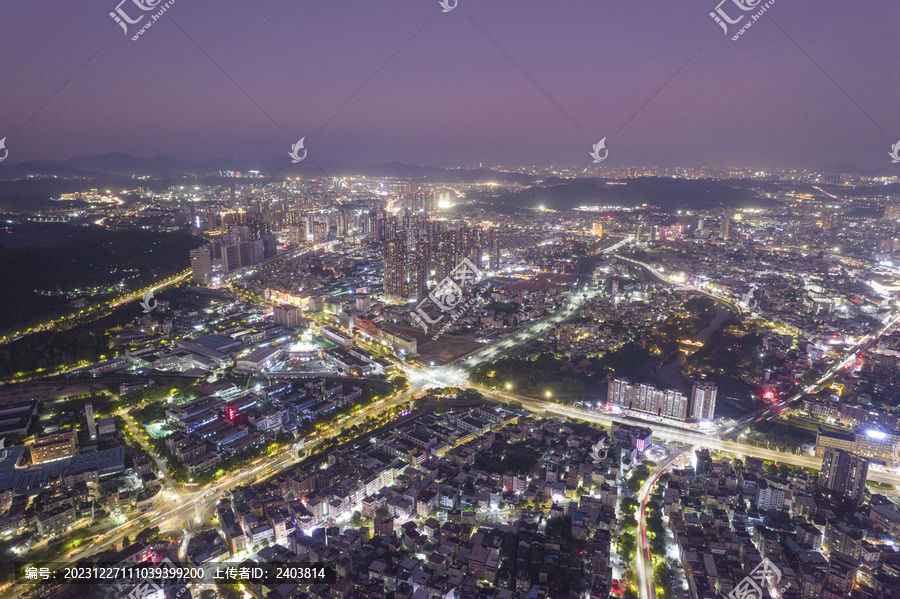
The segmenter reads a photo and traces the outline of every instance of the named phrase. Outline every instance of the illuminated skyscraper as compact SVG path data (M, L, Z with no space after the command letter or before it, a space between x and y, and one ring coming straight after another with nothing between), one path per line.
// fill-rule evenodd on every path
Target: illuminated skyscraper
M501 249L499 232L497 228L490 229L488 234L489 256L489 269L492 271L497 271L500 267L500 263Z
M92 404L86 404L84 409L86 418L89 437L92 440L97 438L96 425L93 412Z
M848 452L831 447L825 449L822 466L819 477L818 485L822 491L832 498L840 500L847 500L859 504L863 498L868 472L868 461Z
M384 286L384 294L389 297L400 298L406 297L406 242L404 237L395 237L384 244L383 250Z
M210 246L204 246L190 251L190 258L192 273L192 280L199 285L209 285L212 275L212 263L210 250Z
M711 421L714 419L716 398L717 394L717 386L715 383L704 381L694 383L692 394L692 417L699 420L706 420Z
M429 238L424 236L416 242L416 250L410 273L409 291L409 295L422 300L427 294L427 283L431 268L431 246Z
M328 228L326 222L316 221L313 226L313 240L314 244L319 244L327 242L327 236Z
M466 255L473 264L480 269L482 268L482 258L484 243L484 232L481 226L476 226L469 231L468 246L465 251Z

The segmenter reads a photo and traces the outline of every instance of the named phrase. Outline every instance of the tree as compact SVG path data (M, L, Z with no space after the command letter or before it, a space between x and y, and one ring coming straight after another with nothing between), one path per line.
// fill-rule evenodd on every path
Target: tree
M360 511L354 511L350 518L350 522L351 526L358 527L365 525L365 519L362 515Z
M623 518L622 525L624 529L628 530L632 530L637 527L638 523L633 514L629 513Z
M627 532L622 534L619 540L619 553L625 563L629 562L634 558L635 544L635 535Z
M632 476L632 477L628 479L626 483L626 487L631 494L636 494L640 489L644 481L636 477Z
M666 538L664 533L653 535L650 541L650 550L653 555L661 556L665 555L666 549Z
M627 513L634 513L638 509L640 505L638 501L632 498L626 497L621 502L620 508L622 512Z
M666 562L659 562L654 568L654 582L657 588L657 595L665 599L671 596L672 576L672 571Z
M135 537L136 541L147 541L155 537L159 534L160 530L158 526L153 527L145 528L141 531Z
M243 599L243 593L233 584L218 584L216 587L216 591L219 599Z

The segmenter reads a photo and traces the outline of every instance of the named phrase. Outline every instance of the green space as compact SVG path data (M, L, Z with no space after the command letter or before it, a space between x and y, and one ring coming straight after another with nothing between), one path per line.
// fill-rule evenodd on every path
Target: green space
M717 305L713 300L703 297L691 297L685 301L679 310L669 315L664 321L632 332L633 340L604 355L568 355L547 350L534 357L521 355L505 356L476 366L469 372L472 382L485 387L502 389L509 388L512 392L523 395L566 402L589 396L595 396L605 391L605 376L610 373L636 380L649 382L661 387L667 386L655 373L658 368L676 358L680 352L679 340L692 337L711 323L717 311ZM600 326L608 326L621 330L621 323L599 322ZM577 322L591 322L590 318L580 317Z
M814 445L817 437L816 432L807 428L797 426L793 423L781 421L768 421L764 420L752 425L748 430L746 441L759 446L766 446L767 442L770 448L788 449L794 451L800 449L804 445Z
M70 223L21 223L11 227L11 232L0 240L0 278L5 282L0 288L0 331L26 329L30 326L73 311L69 303L76 298L84 298L93 303L114 297L189 268L189 251L202 244L202 240L189 234L155 232L141 229L115 230L94 225L80 226Z
M772 357L762 357L762 337L757 325L749 322L743 323L734 317L723 322L720 328L712 333L704 345L689 357L684 367L685 374L703 371L708 379L717 383L720 396L733 396L749 400L752 396L744 382L745 378L765 368L780 365L780 359Z

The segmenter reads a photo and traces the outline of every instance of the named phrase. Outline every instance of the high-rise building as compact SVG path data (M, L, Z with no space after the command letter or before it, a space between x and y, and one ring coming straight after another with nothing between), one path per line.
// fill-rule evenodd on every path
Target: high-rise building
M732 216L730 211L726 210L723 214L721 223L720 224L720 231L719 235L720 239L724 240L728 240L730 237L730 229Z
M484 242L484 232L481 226L474 226L469 232L467 247L465 253L469 259L477 268L482 269L482 258Z
M625 379L615 378L608 383L607 403L643 412L680 420L686 420L688 409L688 397L676 389L670 389L663 391L645 383L633 384Z
M93 412L92 404L86 404L84 409L86 418L88 431L90 439L96 439L97 437L96 425Z
M455 259L458 253L457 248L458 242L456 229L439 233L435 235L433 247L433 265L436 272L436 279L440 282L449 276L458 263Z
M222 243L221 249L222 255L222 266L225 273L230 273L242 267L250 264L250 254L249 241L239 242L233 242L233 240L227 240Z
M694 452L694 463L695 473L699 476L709 474L712 470L713 462L709 450L706 448L702 448Z
M602 236L603 232L603 226L602 222L594 222L592 228L592 234L595 236Z
M262 239L263 249L263 259L267 259L275 257L277 253L278 242L276 234L270 234L265 235Z
M209 246L208 245L190 251L190 258L192 273L192 280L199 285L209 285L212 275L212 260Z
M863 498L868 471L868 461L843 450L829 447L825 449L818 485L823 492L833 499L851 501L858 504Z
M410 274L409 295L422 300L427 294L427 284L431 268L431 254L430 241L426 235L417 240L415 256L413 260Z
M714 420L717 391L717 387L716 383L705 381L694 382L691 401L692 408L691 413L692 417L699 420L705 420L710 421Z
M688 406L688 398L682 393L676 390L670 389L665 391L665 396L661 407L660 414L662 416L679 420L684 420L687 418Z
M291 328L301 325L305 321L302 317L302 310L299 306L289 305L277 305L274 309L274 320L275 324L279 324Z
M294 246L299 245L304 242L306 238L305 231L305 227L298 224L290 224L287 226L288 232L288 239L290 244Z
M407 248L405 238L399 236L385 242L383 249L384 293L388 297L406 298L406 270Z
M402 207L408 210L416 212L425 211L434 211L436 208L436 197L433 191L429 190L417 190L407 194L402 203Z
M500 267L501 248L499 230L496 228L491 228L488 233L489 257L489 269L492 271L498 271Z
M386 241L394 239L397 235L399 224L397 216L386 216L384 219L384 226L383 230L384 238Z
M327 234L328 230L327 223L320 221L316 221L313 226L313 243L317 245L323 243L327 242Z

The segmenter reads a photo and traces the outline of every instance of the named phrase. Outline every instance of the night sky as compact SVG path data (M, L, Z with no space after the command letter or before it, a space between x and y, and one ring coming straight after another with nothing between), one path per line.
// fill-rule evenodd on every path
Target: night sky
M606 136L610 165L820 167L842 162L875 169L889 163L888 150L900 137L900 76L898 70L900 2L778 1L737 41L710 18L718 0L680 2L458 0L457 8L444 14L437 0L390 2L338 0L178 0L135 42L131 38L148 17L125 34L109 15L119 0L0 0L0 137L7 137L10 163L116 152L204 161L218 157L266 159L287 154L291 144L304 135L310 158L366 166L394 161L445 166L459 165L590 164L590 145ZM121 8L134 17L159 10L143 13L129 0ZM722 8L735 16L757 12L741 13L730 0Z

